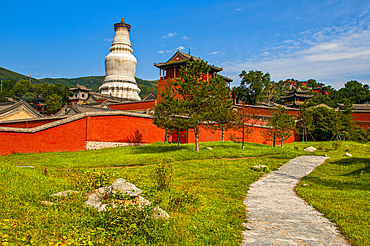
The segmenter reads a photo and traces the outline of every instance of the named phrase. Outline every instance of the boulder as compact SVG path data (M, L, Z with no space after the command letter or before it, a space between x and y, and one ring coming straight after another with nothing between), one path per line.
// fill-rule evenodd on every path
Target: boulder
M60 196L67 197L72 195L75 194L80 193L77 191L69 190L65 190L67 191L64 191L49 195L52 197L55 196L57 197Z
M210 147L207 147L208 150L214 150Z
M345 153L344 157L345 156L347 156L351 157L353 156L349 153Z
M311 146L305 149L304 150L304 151L309 152L315 152L317 149L315 147Z
M42 201L40 202L47 206L51 206L55 204L52 202L46 201Z
M267 167L266 165L256 165L254 166L253 167L253 168L258 169L268 168Z
M123 192L122 193L131 197L136 197L138 196L143 192L133 184L126 182L123 178L119 178L115 180L112 185L112 193L115 194L119 192Z
M112 188L109 186L105 187L102 187L95 190L93 190L85 194L86 198L87 196L87 200L85 203L86 206L91 207L96 209L100 212L101 211L105 211L106 209L107 204L105 204L103 203L103 199L108 198L108 197L112 192L111 193Z
M139 195L143 192L132 184L127 182L122 178L118 178L120 179L115 180L112 186L103 187L89 192L85 194L87 200L85 203L86 206L97 209L99 212L107 210L108 204L113 208L119 207L124 208L131 205L140 211L152 203ZM154 212L152 217L157 219L162 218L168 218L170 217L167 212L166 212L157 206L153 208ZM112 194L116 194L117 192L121 192L131 197L131 199L117 199L111 200L109 204L103 201L108 198Z

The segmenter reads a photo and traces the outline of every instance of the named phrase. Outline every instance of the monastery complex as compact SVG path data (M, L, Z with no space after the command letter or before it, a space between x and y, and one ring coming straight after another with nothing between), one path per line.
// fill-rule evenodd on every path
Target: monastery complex
M139 95L140 90L135 80L136 65L137 61L133 54L129 34L131 26L123 21L114 25L115 34L109 54L105 57L105 67L106 75L104 81L97 92L78 84L70 90L74 93L70 98L70 103L53 116L44 117L27 103L23 101L12 103L0 103L0 155L16 153L30 153L64 151L74 151L121 146L128 146L158 142L163 142L165 138L165 130L160 128L153 124L153 117L150 112L157 104L158 92L153 92L141 99ZM167 79L178 77L181 67L186 61L200 59L178 50L167 62L153 64L159 69L158 91L165 87ZM253 131L246 141L264 144L273 144L264 139L260 133L266 130L265 122L270 116L269 106L246 105L254 114L256 121L253 127ZM292 88L284 99L289 112L297 117L299 109L294 108L308 98L304 91ZM353 115L358 125L366 129L370 128L370 106L354 105L355 110ZM199 139L202 142L223 140L221 130L213 132L201 127ZM182 135L180 139L181 143L195 143L194 133L189 131ZM225 141L232 141L232 135L239 137L241 133L229 129L225 134ZM211 78L223 70L219 67L213 66L207 77ZM175 133L168 138L169 142L177 142L179 136ZM292 135L286 142L287 143L298 140L299 136ZM224 77L225 83L232 83L231 79ZM235 102L236 107L242 106Z

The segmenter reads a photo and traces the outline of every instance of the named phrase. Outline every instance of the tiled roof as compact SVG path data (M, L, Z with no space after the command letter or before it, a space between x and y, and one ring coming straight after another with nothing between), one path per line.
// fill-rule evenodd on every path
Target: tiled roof
M154 67L155 66L158 68L162 68L174 66L178 65L179 66L184 64L189 60L200 60L200 58L195 57L177 50L177 51L167 62L161 63L154 63ZM223 70L223 68L220 68L215 66L211 66L211 67L213 70L218 72ZM178 57L182 58L180 60L176 60L173 58Z
M153 92L151 92L141 101L145 102L143 101L149 101L156 100L157 99L157 95Z
M87 104L79 105L80 104L65 105L57 114L56 112L56 116L71 115L90 112L97 112L112 111L112 108L111 110L107 104L108 107L99 107L105 103L103 102L99 105L91 105Z
M25 101L23 100L22 100L18 102L10 102L0 103L0 118L10 115L19 111L24 110L35 118L39 118L43 117L40 113Z
M92 89L90 89L84 86L85 85L79 85L77 82L76 87L70 88L70 90L79 90L77 89L87 91L92 91Z
M90 103L97 102L97 101L104 100L108 102L109 103L114 103L131 102L137 102L136 100L126 99L127 98L114 97L110 95L107 95L95 92L89 92L89 98L86 100Z
M362 104L353 104L352 106L353 110L358 111L370 111L370 103L368 102L366 102ZM342 108L343 106L344 108L344 104L338 103L338 106Z
M303 94L296 93L287 95L283 96L280 96L281 99L294 98L292 97L307 98L311 98L315 95L309 95Z

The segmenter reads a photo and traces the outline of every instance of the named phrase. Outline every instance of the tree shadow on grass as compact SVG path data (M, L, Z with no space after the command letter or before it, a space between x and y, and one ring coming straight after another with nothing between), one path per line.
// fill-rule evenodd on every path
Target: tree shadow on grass
M322 187L334 188L336 190L351 190L366 191L370 191L370 186L366 184L362 184L359 182L351 181L347 181L333 180L323 179L319 177L310 177L306 179L309 180L311 180L313 183Z
M140 146L140 148L136 148L132 150L132 153L135 154L145 154L156 153L173 152L185 149L188 149L188 146L182 146L184 145L177 146L177 144L168 143L166 144L160 145L156 144L152 144L143 146Z
M312 180L316 184L320 186L327 187L331 187L337 190L351 190L366 191L370 191L370 186L368 181L361 179L360 175L366 173L367 176L370 171L370 158L345 158L340 160L331 162L333 164L348 167L353 165L353 169L347 173L341 173L334 175L337 177L343 177L342 179L338 179L334 178L333 179L317 177L307 177L304 179Z
M365 173L370 173L370 158L359 158L354 157L350 158L347 158L341 159L337 161L332 162L333 164L347 166L361 167L363 168L358 168L355 170L353 170L353 171L343 175L344 176L357 176L362 173L367 172Z

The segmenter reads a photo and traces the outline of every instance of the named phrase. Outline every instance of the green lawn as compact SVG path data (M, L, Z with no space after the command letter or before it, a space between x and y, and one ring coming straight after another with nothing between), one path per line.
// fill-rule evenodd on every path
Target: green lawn
M241 145L230 142L201 143L200 153L195 152L193 143L178 147L172 144L158 143L145 146L74 152L27 154L19 154L0 157L0 242L18 245L92 245L239 245L241 241L242 224L246 217L243 201L246 196L249 185L261 176L264 172L253 170L253 165L265 164L272 171L291 159L301 155L308 155L302 150L307 144L296 143L288 145L284 148L255 144L247 144L245 149L241 150ZM339 180L330 178L337 169L330 166L345 166L341 170L346 170L352 175L343 175L342 179L344 183L357 182L359 176L363 183L356 189L351 185L352 193L339 188L338 194L344 193L348 200L354 199L359 205L356 213L361 214L368 207L369 189L364 189L363 185L369 184L369 172L368 168L350 170L349 166L361 166L368 153L369 148L360 144L350 143L350 153L360 153L351 159L342 157L343 147L338 150L333 150L330 143L320 143L321 148L316 154L322 155L326 153L339 156L331 159L303 181L310 186L299 186L297 190L299 194L320 209L314 202L323 203L320 199L329 200L323 196L333 197L333 192L325 193L314 187L327 185L336 191ZM118 177L124 178L144 191L142 196L158 205L169 213L172 218L165 220L156 220L134 210L118 213L100 213L82 206L84 200L83 193L98 186L110 184ZM168 190L158 190L153 179L153 171L160 165L165 166L170 165L173 169L173 177ZM367 227L339 226L352 241L359 240L369 240L368 230L369 210L363 217L363 226L367 223ZM80 194L68 199L50 199L50 194L69 189L80 191ZM344 209L339 207L342 220L354 221L352 214L348 217ZM322 169L328 172L325 177L319 175L321 182L314 175ZM40 202L44 200L55 202L55 206L46 206ZM340 164L341 161L354 160L360 158L355 164ZM17 167L32 165L36 168ZM337 217L339 213L331 210ZM99 169L107 167L119 167L115 168Z
M312 145L318 148L317 155L327 154L331 158L309 175L302 179L296 190L298 194L321 212L330 220L336 223L340 230L349 240L354 245L370 245L370 147L363 144L352 142L345 142L336 150L332 143L312 143L308 144L296 143L288 147L297 146L303 147ZM352 157L344 157L345 152L352 154Z

